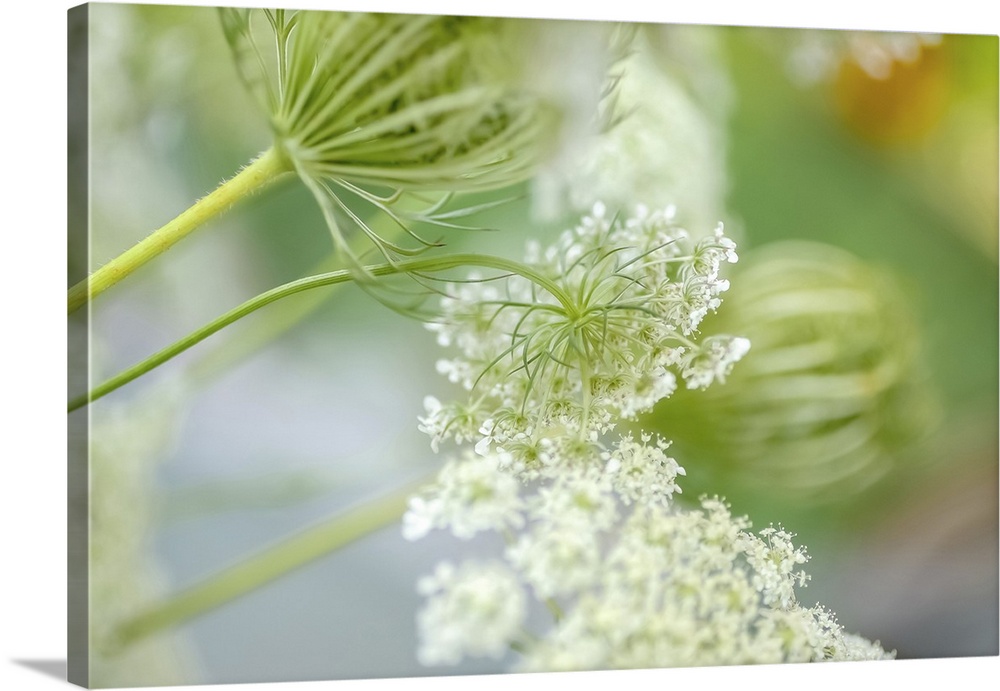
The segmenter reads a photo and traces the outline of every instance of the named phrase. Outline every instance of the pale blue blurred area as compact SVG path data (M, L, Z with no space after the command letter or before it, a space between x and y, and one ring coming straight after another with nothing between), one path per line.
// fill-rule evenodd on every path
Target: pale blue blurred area
M400 338L371 338L382 329L391 334L392 315L375 320L368 339L331 338L307 353L275 348L239 368L194 402L184 426L184 440L161 474L166 492L176 492L209 479L250 477L261 483L291 474L314 475L319 495L265 510L230 510L220 514L175 518L164 525L156 538L157 551L170 567L175 584L181 588L276 540L434 469L435 460L414 425L424 392L436 384L414 371L431 371L430 335L408 328L396 329ZM434 672L417 665L415 615L420 603L414 584L455 548L454 540L443 538L411 543L404 541L397 523L200 619L185 628L200 651L200 665L209 680L227 682L426 675ZM499 662L464 664L454 672L501 671ZM425 368L412 366L425 359Z

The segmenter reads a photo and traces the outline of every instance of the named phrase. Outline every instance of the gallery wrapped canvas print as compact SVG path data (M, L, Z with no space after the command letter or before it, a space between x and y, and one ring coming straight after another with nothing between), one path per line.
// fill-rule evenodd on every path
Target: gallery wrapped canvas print
M997 655L997 36L797 29L375 12L93 3L69 11L70 75L69 361L70 681L90 688L799 663L893 665L904 659Z

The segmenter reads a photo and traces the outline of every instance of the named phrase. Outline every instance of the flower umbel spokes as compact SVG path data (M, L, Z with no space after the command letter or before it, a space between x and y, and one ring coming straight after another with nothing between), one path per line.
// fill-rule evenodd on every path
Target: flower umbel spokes
M506 276L501 285L475 276L453 289L442 301L442 317L430 326L441 344L459 346L461 356L439 362L438 370L469 391L481 421L478 431L480 451L492 445L533 454L550 429L588 441L610 430L617 418L632 419L675 390L679 376L691 387L702 388L724 374L746 349L746 339L718 336L704 349L692 337L702 317L719 305L729 282L719 276L721 263L736 261L735 246L719 229L707 238L692 242L687 232L674 223L672 209L654 212L641 208L627 220L609 215L600 203L575 228L562 234L555 244L544 250L537 244L529 245L525 265L548 282L542 285L529 274ZM464 405L462 425L453 425L460 409L433 402L423 425L461 440L474 438ZM738 344L727 351L718 344Z
M524 52L532 37L529 24L516 20L481 17L433 16L368 13L227 9L221 10L222 21L242 78L270 117L276 149L309 188L320 205L339 250L361 265L348 247L344 234L359 229L389 261L436 245L412 231L414 219L452 228L460 211L444 212L438 195L414 212L397 205L403 192L444 194L498 189L527 179L546 150L544 136L557 126L556 110L539 94L526 86ZM374 230L356 204L359 200L372 211L388 214L417 244L403 245ZM277 50L261 49L270 42Z

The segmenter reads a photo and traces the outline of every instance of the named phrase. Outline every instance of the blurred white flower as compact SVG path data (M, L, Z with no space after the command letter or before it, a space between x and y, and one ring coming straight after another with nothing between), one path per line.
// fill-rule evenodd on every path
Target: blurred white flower
M610 127L596 135L579 138L570 152L546 166L536 178L534 190L538 214L544 218L586 210L595 198L615 207L627 207L639 199L657 208L676 203L685 213L685 219L694 231L719 218L725 206L726 190L724 117L728 112L728 86L711 35L686 27L672 27L674 31L659 31L645 27L636 33L627 53L613 68L615 80L602 105ZM685 54L698 57L685 62L662 59L674 44L683 44Z
M499 469L496 457L483 458L467 450L463 456L446 464L438 475L436 482L418 495L411 498L404 519L404 536L410 540L418 539L434 528L447 528L458 538L467 539L484 530L501 530L520 527L524 523L518 480Z
M418 658L424 665L456 664L464 655L477 656L502 657L519 632L526 615L526 598L516 575L501 563L466 562L457 567L447 562L438 565L433 575L420 579L417 590L429 600L417 616L421 639Z
M806 85L832 79L843 62L850 60L859 65L872 79L883 80L890 76L894 62L912 63L919 59L922 48L940 45L942 38L939 34L865 31L838 31L802 30L795 33L795 41L788 55L787 66L790 77L799 84Z
M567 524L543 522L521 536L515 545L507 550L506 557L518 571L521 578L531 586L537 598L542 600L556 596L570 595L592 584L597 578L601 563L600 547L597 533L585 523Z

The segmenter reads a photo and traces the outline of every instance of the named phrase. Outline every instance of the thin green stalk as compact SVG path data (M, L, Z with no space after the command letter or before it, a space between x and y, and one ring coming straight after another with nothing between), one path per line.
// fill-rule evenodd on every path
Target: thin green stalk
M72 313L155 257L164 252L204 223L227 210L237 201L261 189L291 171L287 163L275 149L271 148L264 152L232 178L224 182L212 192L198 201L175 218L117 257L93 272L90 276L73 286L68 293L68 312Z
M213 377L226 372L236 363L251 355L300 323L312 314L330 298L330 291L313 291L287 303L279 310L271 310L263 313L237 335L222 343L186 368L185 378L193 382L205 382ZM333 253L309 269L307 275L316 275L343 269L343 262Z
M427 482L425 478L301 531L214 575L127 620L118 627L109 643L110 650L119 650L161 630L178 625L221 606L399 520L405 512L408 498Z
M222 329L255 311L275 301L312 288L352 281L355 277L350 270L341 270L296 280L265 292L247 301L146 359L127 369L96 387L87 394L71 400L68 406L69 413L112 392L164 363Z
M357 272L350 270L340 270L292 281L265 292L247 301L159 352L97 386L87 394L71 400L68 405L68 413L104 396L159 366L225 327L261 308L280 299L314 288L338 284L358 279ZM374 277L413 272L429 273L448 270L463 266L475 266L500 270L518 274L534 282L551 293L571 310L571 300L558 285L520 262L481 254L460 253L441 257L423 258L367 267L365 272Z

